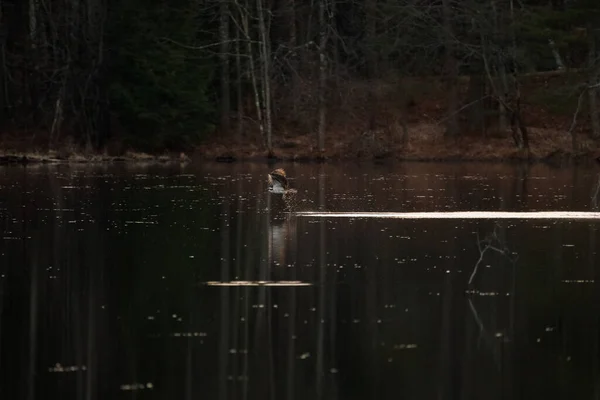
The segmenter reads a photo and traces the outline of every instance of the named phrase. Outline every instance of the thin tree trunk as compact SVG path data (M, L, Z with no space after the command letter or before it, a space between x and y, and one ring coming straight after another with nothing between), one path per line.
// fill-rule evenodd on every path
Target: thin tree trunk
M340 79L340 61L339 42L337 26L336 20L337 6L337 1L330 1L329 8L329 19L328 30L331 30L332 34L331 38L329 38L330 46L331 57L333 65L329 68L331 77L335 79L336 86L339 85Z
M256 0L258 15L260 41L262 69L262 89L263 103L265 108L266 140L268 154L270 157L273 153L272 140L271 103L270 74L270 47L265 20L265 14L262 0Z
M287 8L286 10L289 27L289 38L288 45L290 49L290 62L289 62L291 77L291 87L294 93L298 87L298 81L299 73L298 69L299 63L298 63L297 34L296 13L295 0L287 0ZM299 104L297 95L292 95L292 111L294 115L297 113Z
M557 66L557 70L563 70L565 69L564 64L556 46L554 41L552 39L548 39L548 43L554 58Z
M375 122L377 110L378 109L374 91L373 82L378 71L378 62L377 53L374 51L373 46L376 40L376 32L377 26L376 22L377 0L365 0L364 4L366 24L365 28L366 40L366 47L365 51L366 55L366 70L367 76L371 83L370 87L367 91L367 106L369 111L368 116L368 131L373 131L377 128Z
M518 74L517 57L517 48L515 26L516 22L514 14L514 1L510 0L510 11L511 23L510 30L512 46L511 49L512 75L514 90L514 101L512 110L513 116L513 120L519 128L520 134L520 138L526 150L529 152L529 144L528 131L524 122L521 110L521 96L519 83L517 78Z
M486 90L486 86L485 79L478 68L473 68L470 74L468 87L466 97L466 102L467 106L465 111L468 116L468 122L466 126L470 133L481 133L485 138L487 129L486 120L486 111L484 99Z
M29 36L31 49L33 50L36 48L37 28L37 0L29 0L28 20L29 24Z
M229 19L230 17L228 0L220 0L220 22L219 29L220 51L219 55L221 71L220 72L221 107L220 112L220 127L222 132L227 132L229 128L230 100L229 58Z
M54 116L50 132L49 144L49 148L52 148L55 143L55 141L60 133L61 125L63 118L63 99L66 89L63 83L63 85L59 90L55 104L55 109Z
M236 75L237 80L236 83L237 114L237 134L238 140L242 140L243 130L243 120L244 114L243 105L242 74L241 50L240 41L241 37L239 29L236 29L235 55Z
M587 31L588 41L588 66L589 70L588 87L588 95L589 109L592 128L592 138L596 139L600 138L600 120L598 112L597 95L597 90L595 86L597 78L595 62L597 54L596 49L596 40L593 28L588 27Z
M247 47L247 52L249 67L249 72L253 89L255 106L261 139L265 141L264 126L260 101L260 97L256 75L256 69L254 56L252 46L249 23L248 10L250 9L248 0L245 3L245 8L239 7L239 11L241 16Z
M294 49L297 45L297 32L296 21L295 4L295 0L287 0L287 7L286 12L288 17L289 31L289 40L288 44L291 49Z
M37 0L29 0L28 16L29 32L29 59L31 70L37 71L38 64L37 60L38 56L37 41L38 24L37 13ZM37 96L37 90L38 78L37 74L30 74L24 78L26 83L27 93L25 97L27 104L32 111L34 108L34 103Z
M326 86L327 63L325 54L327 42L327 30L325 18L325 9L327 0L320 0L319 9L319 23L320 27L319 54L319 94L318 98L319 104L319 115L318 138L318 145L321 156L323 156L325 149L326 110L325 94Z
M442 4L445 47L445 60L444 73L446 82L448 107L447 108L446 136L454 138L458 136L459 131L458 120L458 90L457 86L458 70L458 64L455 58L454 51L452 21L452 17L451 0L443 0Z
M498 97L498 131L502 133L505 132L507 125L507 96L509 92L508 81L505 60L502 54L494 58L497 64L497 69L501 85L501 91L494 94ZM496 37L503 38L504 36L501 26L502 19L500 14L496 5L496 0L492 0L490 4L492 8L493 14L494 27L493 34ZM483 36L483 32L480 33L482 44L484 43ZM494 87L493 82L490 82Z
M377 9L376 0L365 0L366 26L366 41L367 49L366 47L367 61L367 72L370 79L374 78L378 71L378 66L377 53L374 51L373 46L376 39L376 13Z
M7 78L6 74L7 70L6 59L5 54L6 38L3 32L0 35L0 124L4 123L6 115L5 113L9 103L8 95ZM0 0L0 26L6 23L4 21L4 16L2 6L2 1Z

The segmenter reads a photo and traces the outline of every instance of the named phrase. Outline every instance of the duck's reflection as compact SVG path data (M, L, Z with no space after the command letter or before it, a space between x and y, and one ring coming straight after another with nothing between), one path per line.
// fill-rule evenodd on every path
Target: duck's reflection
M292 216L286 216L285 218L272 221L269 227L269 247L270 265L283 266L287 265L286 255L289 251L290 247L290 243L295 242L296 238L296 218Z

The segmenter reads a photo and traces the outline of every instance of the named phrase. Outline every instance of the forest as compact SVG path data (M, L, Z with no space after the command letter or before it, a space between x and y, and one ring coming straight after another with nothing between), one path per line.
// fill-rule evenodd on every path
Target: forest
M507 155L562 151L577 153L597 151L600 132L598 101L600 3L596 0L126 0L0 0L0 149L22 146L32 149L74 148L117 153L130 149L155 151L196 149L210 155L280 155L332 157L338 155L383 157L394 153L459 155L470 143L481 143L489 152Z

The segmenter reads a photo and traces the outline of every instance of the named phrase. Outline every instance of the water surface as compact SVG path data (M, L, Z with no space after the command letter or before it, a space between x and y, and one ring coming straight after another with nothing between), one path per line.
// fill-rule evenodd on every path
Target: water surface
M579 167L559 169L541 165L408 163L385 166L361 165L283 165L300 195L299 212L351 213L335 216L287 213L280 197L267 193L265 174L274 166L241 163L157 167L81 167L51 166L0 169L0 399L212 398L217 399L398 399L483 398L487 399L594 398L600 393L599 364L600 315L598 219L464 218L371 218L372 213L493 212L598 212L599 169Z

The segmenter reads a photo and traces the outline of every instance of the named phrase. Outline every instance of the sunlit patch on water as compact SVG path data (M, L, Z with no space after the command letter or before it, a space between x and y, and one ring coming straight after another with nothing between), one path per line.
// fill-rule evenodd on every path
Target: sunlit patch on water
M299 216L308 217L335 218L386 218L409 219L555 219L576 220L580 219L591 220L600 220L600 212L587 212L551 211L529 212L477 211L437 212L314 212L309 211L295 213Z
M222 281L209 281L204 284L211 286L311 286L313 283L298 281Z

